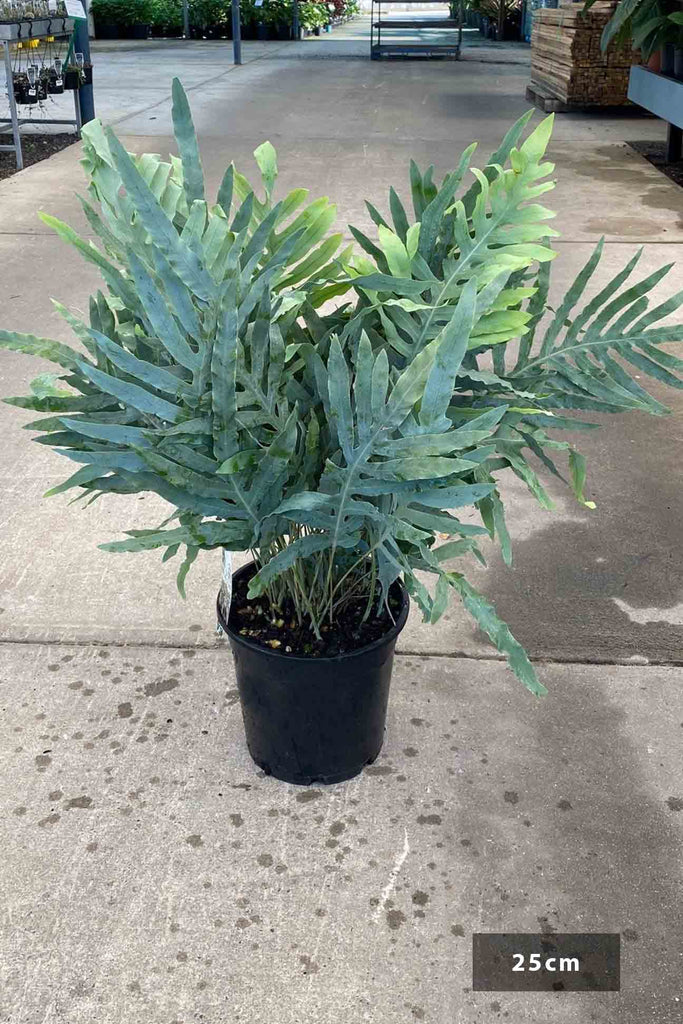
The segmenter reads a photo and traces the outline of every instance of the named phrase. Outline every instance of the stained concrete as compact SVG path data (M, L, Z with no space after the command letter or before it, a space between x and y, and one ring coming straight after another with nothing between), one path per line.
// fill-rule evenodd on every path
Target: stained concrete
M671 417L608 417L601 433L571 435L588 457L593 513L579 507L558 481L548 483L558 511L545 514L514 477L504 484L516 563L509 571L489 545L489 570L473 567L470 574L527 646L550 693L543 702L529 697L456 605L435 629L412 617L400 640L385 747L378 763L349 784L301 791L261 776L245 752L231 659L214 630L213 603L220 569L216 554L202 553L188 581L187 603L176 597L173 563L161 567L158 555L111 556L95 547L129 527L155 525L168 510L154 497L116 498L82 511L40 495L69 469L19 427L34 415L0 405L0 518L5 542L0 560L0 684L3 946L0 956L0 1020L9 1024L137 1024L349 1022L460 1024L495 1021L573 1024L673 1024L681 1019L680 851L683 787L680 764L683 591L679 567L681 396L654 384L653 393L674 408ZM283 187L305 184L338 200L341 217L367 229L366 196L383 205L388 184L405 182L409 156L444 173L474 137L487 155L527 104L528 50L478 45L458 64L370 64L365 20L317 41L244 47L248 64L232 68L229 43L96 46L97 104L131 150L166 152L170 141L169 86L175 73L189 85L210 190L231 158L253 176L252 150L267 136L278 146ZM661 122L639 117L559 115L552 145L559 186L547 202L559 212L555 298L604 233L608 239L596 289L644 242L643 274L682 255L680 191L625 145L629 139L664 138ZM82 181L77 146L0 184L0 320L3 327L70 339L48 296L82 310L98 278L34 218L40 206L88 232L73 194ZM471 993L471 933L493 930L621 931L624 991L599 997ZM0 394L18 394L47 364L5 352L0 360ZM660 285L662 297L681 287L676 270Z
M547 666L542 674L553 696L542 703L521 695L508 671L493 663L398 657L385 746L379 761L350 783L324 789L288 787L256 772L244 746L231 659L225 650L209 652L5 645L0 650L3 691L0 809L3 850L4 951L1 956L3 1020L26 1024L45 1020L145 1024L171 1021L243 1024L358 1021L451 1023L488 1021L672 1024L680 1020L680 849L683 807L678 753L683 712L678 670ZM471 934L475 931L621 931L623 991L600 995L472 993Z

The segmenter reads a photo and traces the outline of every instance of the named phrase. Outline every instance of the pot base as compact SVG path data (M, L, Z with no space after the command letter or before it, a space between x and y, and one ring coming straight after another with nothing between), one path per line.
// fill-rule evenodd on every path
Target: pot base
M250 755L256 764L266 775L293 785L305 786L322 785L331 785L344 782L356 777L362 772L365 767L374 763L379 755L382 744L375 755L357 767L330 774L306 775L291 773L281 769L269 766L267 762L258 760L249 750Z

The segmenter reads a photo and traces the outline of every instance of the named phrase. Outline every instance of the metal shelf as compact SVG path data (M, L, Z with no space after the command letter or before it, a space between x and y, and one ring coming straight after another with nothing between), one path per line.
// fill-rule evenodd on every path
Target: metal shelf
M460 55L460 47L456 44L455 46L422 44L384 44L374 44L371 53L371 59L411 59L416 57L438 59L447 59L458 60Z
M628 99L654 114L668 123L667 135L666 162L678 162L683 154L683 82L641 66L632 66L630 72Z
M0 39L12 42L26 41L30 39L41 38L48 36L62 36L71 34L74 27L74 20L66 17L56 16L51 18L44 18L32 20L25 20L20 22L0 23Z
M53 119L19 118L14 91L13 71L10 48L12 44L47 38L68 38L73 34L74 20L60 16L48 19L0 24L0 47L3 57L10 114L10 118L0 117L0 140L10 128L12 136L12 145L0 144L0 151L14 152L18 170L23 170L23 160L20 127L29 124L72 125L76 130L76 134L80 134L82 123L79 94L79 89L74 90L74 119Z
M459 17L456 19L448 17L413 17L402 19L395 17L382 17L381 5L393 0L372 0L371 11L371 40L370 55L372 60L385 59L459 59L462 42L463 12L461 0L458 9ZM382 32L389 30L414 30L421 31L426 30L444 29L452 30L454 37L452 43L427 42L403 43L389 35L389 42L382 42ZM434 0L401 0L410 4L431 4Z
M454 19L425 19L387 20L383 20L375 22L373 27L385 29L408 28L459 28L459 22Z

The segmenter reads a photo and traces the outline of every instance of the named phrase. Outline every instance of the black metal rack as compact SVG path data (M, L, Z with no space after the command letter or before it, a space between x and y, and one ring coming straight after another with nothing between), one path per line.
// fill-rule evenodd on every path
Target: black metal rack
M463 12L462 0L458 4L458 17L415 17L407 18L382 16L382 6L397 0L372 0L371 11L371 59L403 59L422 58L459 60L462 44ZM452 43L434 42L408 43L395 38L387 42L382 39L383 31L398 30L450 29L457 34ZM401 0L402 4L433 4L434 0Z

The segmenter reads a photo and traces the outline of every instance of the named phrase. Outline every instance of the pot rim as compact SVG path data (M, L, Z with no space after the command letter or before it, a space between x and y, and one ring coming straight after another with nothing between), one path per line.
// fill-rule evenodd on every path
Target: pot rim
M410 606L410 597L402 580L398 578L391 586L398 585L402 599L402 605L394 625L381 637L355 650L336 655L316 657L289 654L272 649L268 649L237 633L226 622L220 604L220 593L216 601L216 608L219 625L229 639L251 651L256 651L263 655L289 663L320 664L327 662L340 662L369 653L395 640L406 624ZM235 571L232 575L233 582L241 576L246 574L256 564L252 561Z

